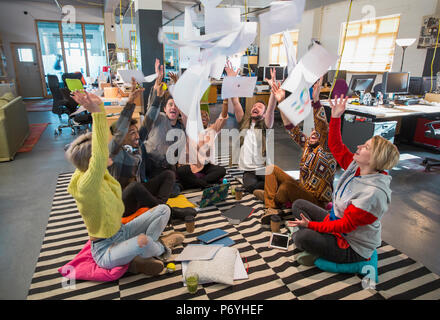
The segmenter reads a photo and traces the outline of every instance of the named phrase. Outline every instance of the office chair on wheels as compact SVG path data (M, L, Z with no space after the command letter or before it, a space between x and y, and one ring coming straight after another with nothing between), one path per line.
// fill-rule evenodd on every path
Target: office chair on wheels
M66 124L62 124L57 127L54 132L54 135L57 136L61 134L63 128L71 128L71 134L75 135L88 130L91 122L91 116L84 115L80 114L71 116L78 108L78 104L70 97L70 93L68 89L59 87L59 81L57 75L47 75L49 88L52 94L53 100L53 105L52 112L58 116L61 123L62 121L62 115L65 114L68 116L68 120Z
M425 137L433 139L440 140L440 128L436 129L435 130L434 125L439 124L440 124L440 120L435 121L429 122L424 125L430 129L426 131L425 132ZM434 166L440 166L440 160L433 159L428 157L426 157L423 161L422 163L425 167L425 171L430 171L430 168Z

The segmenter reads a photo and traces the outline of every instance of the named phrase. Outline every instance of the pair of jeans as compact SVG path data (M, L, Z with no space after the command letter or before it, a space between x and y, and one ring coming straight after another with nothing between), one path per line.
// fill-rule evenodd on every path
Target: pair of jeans
M301 228L296 233L294 242L297 248L329 261L337 263L352 263L366 260L350 247L343 249L338 246L337 239L335 235L327 233L322 233L306 228ZM294 202L292 206L292 213L295 218L301 220L301 212L308 220L322 222L329 213L320 207L306 200L300 199Z
M170 208L165 205L159 205L124 225L122 225L118 232L113 236L103 240L91 242L91 253L94 260L100 268L110 269L130 263L136 256L141 256L142 258L157 257L163 254L167 250L162 243L158 241L159 238L166 226L170 216ZM146 234L148 241L146 246L140 247L138 243L138 236L141 234Z
M175 181L175 173L170 170L165 170L145 183L135 182L130 183L123 191L122 198L125 208L123 215L124 218L136 212L140 208L146 207L151 208L161 204L165 204L171 195Z

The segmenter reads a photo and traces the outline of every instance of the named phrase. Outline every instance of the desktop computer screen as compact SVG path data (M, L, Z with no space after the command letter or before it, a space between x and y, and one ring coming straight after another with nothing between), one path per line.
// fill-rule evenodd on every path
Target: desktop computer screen
M385 91L385 94L406 94L408 93L409 83L409 73L407 72L385 72L383 76L383 87Z
M276 80L280 81L284 80L284 69L286 68L282 67L275 67L275 74Z
M265 68L263 67L258 67L257 74L257 81L261 81L260 82L264 81L265 72Z
M265 67L264 76L262 81L264 81L265 78L270 79L271 79L271 70L274 69L275 71L275 76L276 80L280 81L284 80L284 67L276 66L270 66L272 65ZM258 77L257 80L258 81L259 81Z
M374 83L376 79L376 75L374 74L370 74L372 75L353 75L350 81L349 88L347 95L350 96L354 94L356 92L364 91L365 92L371 92Z
M422 77L410 77L409 88L408 90L409 94L417 95L421 95L425 93L422 91L423 85L423 81Z
M336 70L329 70L324 76L323 80L323 84L328 83L326 82L330 83L331 86L335 80ZM345 70L339 70L338 74L337 79L342 79L346 81L346 77L347 71Z
M422 78L422 90L421 94L424 94L428 92L431 92L431 77L427 76L426 76ZM433 78L432 76L432 91L435 91L437 78L435 75Z

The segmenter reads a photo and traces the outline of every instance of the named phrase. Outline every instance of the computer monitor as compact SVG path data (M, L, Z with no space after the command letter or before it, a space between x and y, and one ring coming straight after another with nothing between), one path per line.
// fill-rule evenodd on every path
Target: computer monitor
M283 81L284 79L284 69L286 68L282 67L275 67L275 76L277 81Z
M271 66L271 65L264 68L265 69L263 81L264 81L265 78L270 79L271 79L271 69L273 69L275 70L275 74L276 80L280 81L284 80L284 67L276 66ZM258 77L257 80L258 82Z
M420 95L424 94L423 90L423 78L421 77L410 77L409 88L408 92L411 94L416 95Z
M257 75L257 81L261 81L260 82L264 81L265 71L265 67L260 66L259 68L258 66Z
M353 75L350 81L349 88L348 93L347 91L347 96L351 96L352 95L356 92L371 92L374 83L377 75L373 74L369 74L365 75Z
M431 77L427 76L426 76L422 78L422 93L420 94L424 94L428 92L431 92ZM436 88L436 83L437 77L435 76L433 77L432 78L432 90L433 92Z
M324 85L326 83L330 83L331 86L335 80L336 70L329 70L326 75L324 75L323 81ZM342 79L346 81L347 70L339 70L338 74L337 79Z
M409 79L410 77L408 72L385 72L383 75L383 87L385 92L383 93L388 94L406 94L408 93L409 85Z

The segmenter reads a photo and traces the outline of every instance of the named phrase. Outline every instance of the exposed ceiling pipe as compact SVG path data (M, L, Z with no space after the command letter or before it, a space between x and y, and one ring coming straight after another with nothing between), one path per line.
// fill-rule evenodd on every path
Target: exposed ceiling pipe
M54 1L62 13L62 8L58 1L59 0L54 0Z

